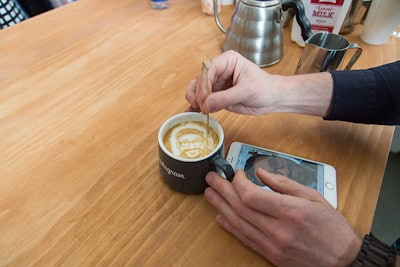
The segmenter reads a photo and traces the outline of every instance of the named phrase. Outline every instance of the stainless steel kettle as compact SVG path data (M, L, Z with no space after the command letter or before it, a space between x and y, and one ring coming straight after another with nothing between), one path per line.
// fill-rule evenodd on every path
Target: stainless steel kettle
M222 32L227 34L226 35L222 45L222 51L235 50L259 66L264 67L272 65L280 61L283 53L283 12L292 7L296 15L296 19L301 28L303 40L306 40L312 36L310 23L305 15L303 3L299 0L238 0L227 31L221 24L218 16L217 7L217 0L214 0L214 17L217 25Z

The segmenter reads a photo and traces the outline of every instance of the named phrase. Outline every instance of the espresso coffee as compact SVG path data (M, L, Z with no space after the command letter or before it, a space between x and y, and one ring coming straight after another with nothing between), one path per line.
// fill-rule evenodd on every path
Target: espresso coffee
M202 122L189 121L180 123L168 130L166 134L163 139L164 146L175 156L187 159L194 159L203 157L208 155L215 150L219 142L219 137L213 129Z

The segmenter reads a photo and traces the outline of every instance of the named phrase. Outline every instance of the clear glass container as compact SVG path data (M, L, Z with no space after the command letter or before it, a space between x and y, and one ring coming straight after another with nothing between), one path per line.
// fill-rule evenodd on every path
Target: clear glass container
M166 9L170 7L170 3L169 0L151 0L150 3L151 8L159 10Z

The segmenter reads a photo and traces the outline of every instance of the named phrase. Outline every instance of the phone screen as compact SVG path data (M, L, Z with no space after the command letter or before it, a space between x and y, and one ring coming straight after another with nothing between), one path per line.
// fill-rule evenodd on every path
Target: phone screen
M235 168L235 170L240 169L244 170L251 181L256 184L266 189L270 187L265 186L256 174L256 169L261 168L273 173L286 176L304 185L315 189L323 195L324 185L324 165L295 157L262 149L244 144L242 144Z

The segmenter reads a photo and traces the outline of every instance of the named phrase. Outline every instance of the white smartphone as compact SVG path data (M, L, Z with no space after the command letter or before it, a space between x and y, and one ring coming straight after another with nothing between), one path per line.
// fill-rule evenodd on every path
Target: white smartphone
M232 165L235 170L241 169L245 171L249 179L257 185L266 189L270 190L257 176L255 172L256 168L262 168L272 173L284 175L302 184L315 189L335 208L337 208L336 169L330 165L290 155L275 151L238 142L233 142L230 147L227 155L227 159Z

